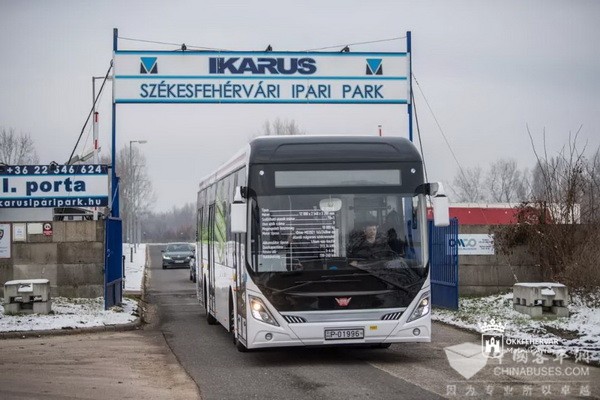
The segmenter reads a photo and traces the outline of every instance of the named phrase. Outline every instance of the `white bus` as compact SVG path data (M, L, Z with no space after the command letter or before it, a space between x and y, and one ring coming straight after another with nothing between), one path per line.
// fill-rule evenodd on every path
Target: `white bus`
M240 351L264 347L357 344L385 347L398 342L427 342L431 339L429 262L426 211L426 196L432 196L436 226L448 225L448 202L439 183L424 183L422 160L415 146L405 138L348 136L278 136L257 138L228 162L200 183L198 195L198 233L197 294L209 324L221 324L232 333L234 342Z

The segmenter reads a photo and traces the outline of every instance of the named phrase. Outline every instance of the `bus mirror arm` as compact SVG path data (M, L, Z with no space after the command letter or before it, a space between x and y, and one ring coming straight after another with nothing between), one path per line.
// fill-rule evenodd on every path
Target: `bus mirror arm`
M442 182L432 182L430 183L425 183L418 186L415 190L415 195L419 194L423 194L429 196L445 196L445 193Z
M237 186L235 189L233 203L242 203L247 197L247 187L243 186Z

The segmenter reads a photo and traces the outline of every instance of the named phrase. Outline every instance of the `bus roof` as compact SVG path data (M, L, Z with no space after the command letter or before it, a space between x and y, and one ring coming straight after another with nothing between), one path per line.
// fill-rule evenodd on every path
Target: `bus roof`
M257 138L250 142L250 163L284 163L351 162L395 162L402 161L421 162L421 157L416 148L408 139L399 137L357 136L316 136L299 135L295 136L270 136Z
M291 136L264 136L255 138L247 145L219 168L200 180L199 189L201 190L245 164L246 159L250 163L312 163L335 162L396 162L400 161L421 162L421 157L413 143L403 137L308 135L293 135Z

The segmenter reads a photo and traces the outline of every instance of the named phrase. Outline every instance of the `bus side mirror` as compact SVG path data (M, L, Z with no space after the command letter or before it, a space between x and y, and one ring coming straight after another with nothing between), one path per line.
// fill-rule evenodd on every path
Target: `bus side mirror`
M234 201L231 205L231 233L247 233L247 204L243 202L242 191L242 187L235 187Z
M433 197L434 226L438 227L444 227L449 226L449 202L447 197L444 195L442 196L437 196Z
M437 227L444 227L449 226L449 202L448 198L445 194L442 183L439 182L429 184L430 189L430 193L433 197L432 198L434 217L434 225Z

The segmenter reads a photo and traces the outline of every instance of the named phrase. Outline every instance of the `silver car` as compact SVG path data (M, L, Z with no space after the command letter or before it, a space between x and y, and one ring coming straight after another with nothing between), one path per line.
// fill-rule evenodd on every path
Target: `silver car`
M188 243L171 243L167 245L166 250L162 250L162 268L165 269L171 266L192 268L195 264L195 246Z

